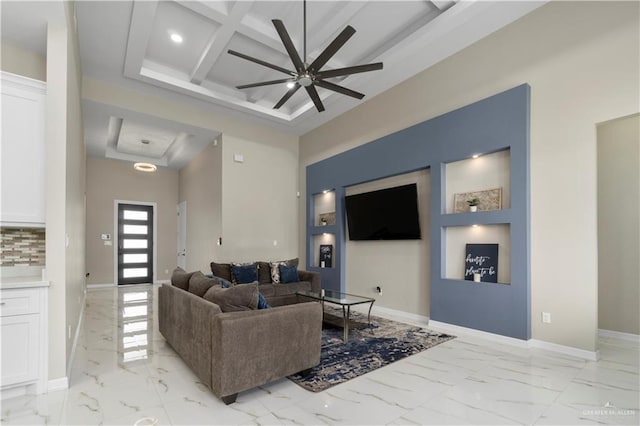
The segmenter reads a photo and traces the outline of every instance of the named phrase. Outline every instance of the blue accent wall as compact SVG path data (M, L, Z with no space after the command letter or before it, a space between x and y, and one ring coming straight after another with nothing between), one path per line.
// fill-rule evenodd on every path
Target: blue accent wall
M526 340L530 338L530 257L529 174L530 86L524 84L514 88L429 120L313 164L307 167L307 265L313 265L313 237L324 232L335 234L334 268L308 267L321 273L323 288L345 291L345 257L346 227L344 209L345 187L427 168L431 169L430 229L431 258L423 261L431 262L430 291L430 319ZM469 226L473 224L510 224L511 284L476 283L445 278L446 229L452 226ZM510 170L511 204L509 209L472 213L446 214L445 204L445 164L469 158L476 152L485 154L510 148ZM322 227L314 226L314 196L329 188L336 191L336 224Z

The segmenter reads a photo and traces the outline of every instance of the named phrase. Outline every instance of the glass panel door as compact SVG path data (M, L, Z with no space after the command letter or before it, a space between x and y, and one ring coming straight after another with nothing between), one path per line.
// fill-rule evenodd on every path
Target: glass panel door
M153 283L153 207L144 205L118 204L118 284L130 284Z

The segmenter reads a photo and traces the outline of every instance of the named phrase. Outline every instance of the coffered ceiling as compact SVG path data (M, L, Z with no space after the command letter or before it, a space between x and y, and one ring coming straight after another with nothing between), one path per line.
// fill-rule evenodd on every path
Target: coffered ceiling
M79 2L77 9L83 71L85 75L109 79L122 78L190 97L295 134L303 134L399 83L538 7L542 2L509 2L429 0L359 1L309 1L307 5L307 63L311 62L349 24L357 31L322 69L331 69L373 62L384 62L383 70L332 79L336 83L366 94L362 101L320 88L318 92L327 110L319 114L305 92L300 90L280 109L272 108L288 89L282 84L239 90L237 85L287 78L283 73L226 53L231 49L288 69L294 68L271 21L278 18L283 21L298 51L303 52L303 1L228 1L191 1ZM180 44L171 40L173 33L183 38Z
M285 78L286 74L227 53L231 49L286 69L295 69L272 23L272 19L282 20L297 50L303 52L303 0L277 1L253 0L178 1L170 0L119 0L97 1L77 0L75 4L83 76L219 114L232 116L269 126L288 133L302 135L437 63L537 8L547 1L431 0L359 0L308 0L307 8L307 63L311 63L348 24L357 31L321 70L325 70L383 61L384 69L327 80L366 95L362 101L321 88L317 89L326 110L319 113L305 91L300 90L279 109L272 108L288 90L284 84L237 90L238 85ZM85 100L83 104L85 138L88 155L131 161L146 161L178 169L219 136L219 132L198 128ZM42 54L46 53L46 25L65 21L62 1L2 1L2 39ZM171 40L175 33L182 38L181 44Z

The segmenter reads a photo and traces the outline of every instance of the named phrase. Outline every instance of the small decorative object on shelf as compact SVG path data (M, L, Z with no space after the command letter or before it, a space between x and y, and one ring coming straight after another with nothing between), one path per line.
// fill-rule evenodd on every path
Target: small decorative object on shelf
M322 227L323 226L330 225L334 225L335 223L335 212L330 212L326 213L323 213L319 214L319 221Z
M478 202L474 205L478 207L477 210L485 211L500 210L502 209L502 187L493 189L463 193L458 193L454 194L454 200L453 213L461 213L469 211L468 208L475 204L469 204L469 202L475 199Z
M479 203L479 199L477 198L473 198L469 200L467 200L467 205L468 203L471 212L475 212L477 211L477 207Z
M465 271L464 280L472 280L476 282L482 282L497 283L498 271L498 244L466 244ZM478 276L476 280L476 275Z
M320 245L319 258L320 263L320 267L323 268L327 267L328 268L332 267L332 256L333 246L331 245Z

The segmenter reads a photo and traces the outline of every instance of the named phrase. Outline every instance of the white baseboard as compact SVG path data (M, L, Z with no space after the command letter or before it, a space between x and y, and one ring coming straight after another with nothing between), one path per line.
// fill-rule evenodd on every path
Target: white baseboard
M537 348L546 350L562 354L584 359L591 361L597 361L600 359L600 355L599 351L590 351L568 346L558 344L534 339L529 340L530 348Z
M99 289L106 288L116 287L117 286L113 283L105 283L103 284L87 284L86 286L87 290Z
M606 337L619 339L634 342L640 342L640 335L629 333L614 331L612 330L598 329L598 335L601 337Z
M86 290L84 294L79 315L79 317L75 333L70 356L69 358L66 373L67 371L67 378L70 378L77 345L80 333L82 323L84 316L84 312L86 304Z
M55 391L68 389L69 385L69 382L68 377L59 377L61 378L53 379L48 381L48 392L52 392Z
M484 331L469 328L442 322L430 320L428 325L432 330L441 331L446 333L450 333L455 335L459 334L463 334L488 340L521 348L528 348L529 346L526 340L500 335Z

